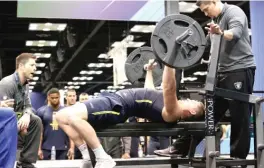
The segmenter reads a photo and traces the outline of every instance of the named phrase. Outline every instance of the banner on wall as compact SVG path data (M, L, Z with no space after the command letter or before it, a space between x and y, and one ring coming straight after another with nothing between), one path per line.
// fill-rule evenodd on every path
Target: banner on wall
M127 48L123 47L119 47L114 54L111 56L113 59L113 80L114 86L120 85L121 84L127 80L127 78L125 72L125 62L127 58Z
M71 19L75 19L98 20L109 20L132 21L141 21L156 22L161 20L165 16L164 7L165 0L135 0L131 1L123 0L90 0L72 1L68 0L62 1L32 1L18 0L17 11L17 17L28 18L48 18Z

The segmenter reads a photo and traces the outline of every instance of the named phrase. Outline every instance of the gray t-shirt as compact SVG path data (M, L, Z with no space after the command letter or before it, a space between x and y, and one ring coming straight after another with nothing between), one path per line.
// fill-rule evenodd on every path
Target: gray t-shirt
M215 21L219 25L222 30L228 30L233 32L233 39L230 41L228 41L223 38L221 44L218 72L223 72L246 68L251 67L255 67L255 64L251 46L248 28L248 21L247 17L243 11L239 7L234 5L224 4L223 9L219 17L216 18Z
M14 74L4 77L0 82L0 100L3 100L5 96L8 99L14 99L15 104L14 105L14 111L22 114L23 113L25 109L29 108L33 108L32 107L29 96L29 91L28 84L22 85L21 84L17 73L15 72Z

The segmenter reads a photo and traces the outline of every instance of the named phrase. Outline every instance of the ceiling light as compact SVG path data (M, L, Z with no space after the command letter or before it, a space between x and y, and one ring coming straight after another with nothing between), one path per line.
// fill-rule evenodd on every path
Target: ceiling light
M39 67L45 67L46 64L44 63L37 63L36 66Z
M202 72L198 71L196 72L194 72L193 75L200 76L206 76L207 75L207 71Z
M116 92L116 90L114 89L109 89L106 91L111 92Z
M40 70L38 70L33 73L37 74L41 74L43 72Z
M36 46L40 47L44 47L44 44L39 44Z
M36 82L29 82L30 85L36 85Z
M34 86L29 86L28 88L32 90L33 88L34 90Z
M133 85L129 82L123 82L122 85Z
M78 82L74 82L73 85L78 85L79 83Z
M30 24L29 26L29 30L37 30L38 26L37 24Z
M101 54L97 57L103 59L107 59L108 57L108 55L106 54Z
M57 45L57 41L50 41L50 46L56 46Z
M98 75L103 73L103 71L95 71L95 75L96 73Z
M50 31L50 29L48 28L44 28L43 31Z
M26 41L26 46L32 46L33 45L33 41Z
M68 24L59 24L59 27L58 25L57 30L61 31L65 30L65 29L67 25Z
M112 67L113 64L112 63L108 63L104 66L107 67Z
M52 26L52 23L45 23L44 25L50 27L48 26Z
M130 31L133 32L140 32L140 30L141 30L143 25L136 25L132 27Z
M33 81L34 79L35 81L39 79L39 77L35 76L37 77L33 77Z
M124 86L119 86L119 89L124 89L126 87Z
M87 83L85 82L80 82L81 85L85 85Z
M133 32L148 33L152 33L154 31L155 27L155 25L134 25L136 26L132 27L130 31Z
M81 76L82 75L87 74L87 71L80 71Z
M74 80L74 81L79 79L79 77L73 77L72 80Z
M79 86L74 86L75 89L79 89L81 87Z
M67 25L68 24L60 23L44 23L46 24L42 23L30 23L29 26L29 30L36 31L64 31Z
M197 80L197 77L187 77L182 79L184 80L182 81L193 81Z
M104 67L105 64L103 63L99 63L95 66L98 68Z
M86 80L87 79L84 75L83 77L78 78L81 80Z
M72 82L68 82L68 85L72 85L74 83Z
M93 77L87 77L87 80L93 80Z
M51 54L49 53L33 53L33 55L34 55L38 58L50 58L51 56Z
M88 64L88 67L96 67L96 64L95 63L92 63Z
M49 41L41 40L37 40L31 41L33 40L27 40L26 42L26 46L56 46L57 45L57 41Z
M94 96L97 96L101 93L96 92L95 91Z
M51 56L52 55L47 53L42 56L45 58L50 58Z
M112 67L113 64L111 63L92 63L88 64L89 69L90 68L95 67L99 68L104 67ZM94 73L88 72L90 74L94 74L95 73L96 74L98 72L92 72ZM100 72L101 74L101 71Z

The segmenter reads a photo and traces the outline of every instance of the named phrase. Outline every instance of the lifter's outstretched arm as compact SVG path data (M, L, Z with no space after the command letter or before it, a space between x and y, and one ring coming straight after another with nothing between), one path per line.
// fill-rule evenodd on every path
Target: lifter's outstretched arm
M165 66L164 69L163 73L162 86L163 90L164 106L163 112L165 115L165 120L168 116L168 120L175 121L175 119L181 118L178 115L178 101L176 93L176 84L175 73L175 69Z

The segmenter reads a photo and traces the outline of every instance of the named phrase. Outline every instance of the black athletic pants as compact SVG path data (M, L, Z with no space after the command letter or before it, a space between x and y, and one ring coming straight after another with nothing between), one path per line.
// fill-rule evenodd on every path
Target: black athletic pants
M25 135L23 135L19 134L18 139L18 149L21 149L19 161L22 163L27 164L37 163L36 162L38 158L38 152L40 141L41 132L42 128L42 122L40 118L34 114L33 113L30 117L30 122L27 130L27 134Z
M224 115L227 110L229 109L231 117L231 127L230 150L230 156L239 158L243 159L247 157L250 147L250 117L252 109L251 105L240 101L232 100L227 100L220 97L215 97L215 123L219 122ZM255 68L246 68L218 74L218 78L217 87L231 90L248 94L252 94L253 89L255 72ZM184 136L180 138L173 144L177 150L185 155L188 153L190 141L190 137ZM202 140L205 137L196 137L196 139Z

